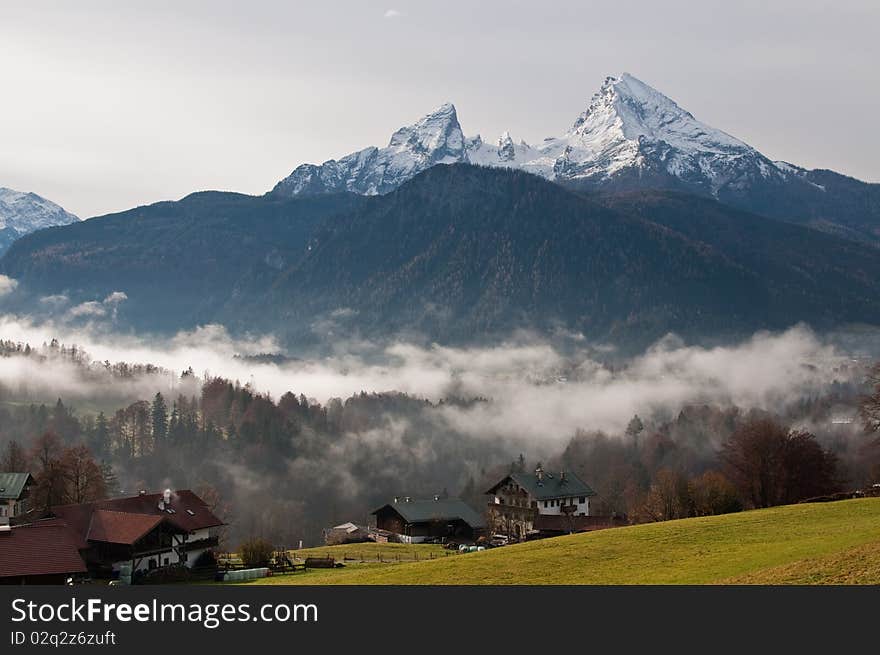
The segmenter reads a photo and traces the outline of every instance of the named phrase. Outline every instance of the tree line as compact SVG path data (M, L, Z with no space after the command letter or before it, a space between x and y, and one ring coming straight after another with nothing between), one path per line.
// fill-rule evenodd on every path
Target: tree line
M396 495L429 496L446 488L479 509L487 502L483 492L513 467L527 468L527 460L541 459L549 466L573 470L597 491L596 508L600 513L623 515L636 522L705 515L792 502L877 481L880 470L880 369L875 369L874 386L859 400L848 389L801 401L794 414L782 415L706 405L687 406L673 416L635 417L620 435L582 430L563 442L563 446L475 437L444 420L449 407L462 410L493 401L483 398L449 398L435 402L401 393L362 393L321 403L290 391L278 398L220 376L197 380L190 369L180 376L178 388L197 390L168 397L162 393L118 407L101 407L102 397L97 391L84 408L70 408L60 398L53 404L0 403L0 451L4 470L26 467L38 478L40 505L90 500L111 494L170 487L195 489L230 522L230 543L255 535L279 544L317 543L323 528L347 521L368 522L369 512ZM833 428L829 418L839 404L862 407L862 423ZM512 452L526 451L511 463ZM822 428L807 430L804 421Z

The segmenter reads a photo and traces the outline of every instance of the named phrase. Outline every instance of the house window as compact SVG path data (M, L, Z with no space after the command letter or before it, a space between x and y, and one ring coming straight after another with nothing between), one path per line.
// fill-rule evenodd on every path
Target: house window
M544 500L544 508L548 508L549 506L549 501Z
M0 517L6 517L7 515L8 509L6 505L0 505Z
M579 503L582 504L584 504L586 500L586 498L584 497L580 497L579 499Z

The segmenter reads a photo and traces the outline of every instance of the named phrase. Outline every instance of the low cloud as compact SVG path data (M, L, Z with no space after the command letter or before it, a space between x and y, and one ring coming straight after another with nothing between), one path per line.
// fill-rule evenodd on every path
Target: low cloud
M69 297L63 294L54 294L52 295L44 296L39 299L39 303L42 305L54 308L58 308L68 304L70 301Z
M128 299L127 294L121 291L114 291L105 298L103 302L104 305L117 305L122 302Z
M11 293L16 289L18 285L18 281L5 275L0 274L0 297L7 295Z
M128 299L127 294L121 291L113 291L101 301L89 301L78 304L68 310L66 314L66 319L80 319L84 318L95 319L109 316L115 320L119 305ZM68 299L63 295L41 297L41 303L57 308L63 305Z
M388 9L383 16L386 19L393 19L401 17L403 13L395 9Z
M451 428L478 438L514 439L522 443L565 440L579 428L621 432L633 414L648 416L673 413L691 402L774 410L822 392L831 384L858 375L847 356L802 325L779 333L761 333L739 344L712 348L687 346L672 337L660 341L640 356L608 367L593 347L563 353L547 342L523 335L491 347L464 348L396 342L380 343L361 341L352 348L340 347L332 356L290 361L249 360L248 355L280 352L278 341L271 335L234 337L220 325L206 325L161 341L101 331L90 325L76 330L68 324L40 324L8 316L0 319L0 338L39 345L55 338L68 345L75 344L97 361L149 363L173 372L173 377L190 367L200 376L220 376L250 384L257 390L270 393L276 399L289 390L321 402L365 392L399 391L434 401L450 397L483 397L491 401L464 408L450 405L441 412ZM46 383L76 396L86 393L72 370L59 370L44 374ZM37 374L22 363L0 362L0 375L6 383ZM143 398L153 389L140 384L129 390ZM87 304L95 312L107 311L106 302ZM158 379L159 390L169 391L169 376Z
M107 311L103 304L95 301L90 301L79 304L73 307L68 311L68 315L73 318L86 317L97 317L106 315Z
M457 494L524 452L531 460L556 458L578 429L620 435L634 413L656 426L674 417L691 403L781 412L827 393L834 383L860 380L865 368L850 353L801 326L780 333L760 333L741 343L713 348L690 346L673 337L663 339L634 359L604 361L608 348L588 343L581 335L568 335L566 348L524 332L489 347L453 347L404 341L339 341L331 355L299 360L248 356L282 352L273 335L232 335L221 325L206 325L161 339L111 332L106 321L41 323L22 317L0 316L0 339L29 343L47 358L18 356L0 357L0 392L21 401L54 403L59 397L81 415L97 405L110 411L161 392L168 398L198 396L200 380L179 374L190 367L199 378L220 376L247 384L277 400L288 390L322 403L330 417L343 406L333 400L367 392L400 391L435 403L372 401L347 407L348 420L330 440L325 433L308 427L297 434L293 455L273 457L270 467L253 454L239 458L208 452L170 466L164 458L116 462L124 488L197 486L207 480L238 508L247 508L232 519L234 539L261 533L279 543L316 539L322 527L363 516L372 508L398 492L431 494L445 487ZM161 370L110 366L106 363L153 364ZM67 347L48 346L55 338Z

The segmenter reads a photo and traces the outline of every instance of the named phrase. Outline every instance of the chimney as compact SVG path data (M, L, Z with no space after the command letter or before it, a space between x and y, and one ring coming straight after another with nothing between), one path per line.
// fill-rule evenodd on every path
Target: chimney
M561 471L560 474L560 484L565 484L566 482L566 476L565 471Z
M166 489L163 493L163 501L167 507L171 504L171 497L172 493L170 489Z
M543 485L544 473L542 466L539 463L535 470L535 475L537 479L539 487Z

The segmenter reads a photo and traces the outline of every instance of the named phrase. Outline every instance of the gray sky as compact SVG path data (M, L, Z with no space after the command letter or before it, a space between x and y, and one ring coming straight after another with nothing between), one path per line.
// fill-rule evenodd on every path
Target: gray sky
M448 100L455 102L465 134L493 139L507 128L515 139L534 141L565 131L607 75L628 71L674 99L698 118L746 141L768 156L809 167L826 167L870 181L880 181L880 70L880 4L876 1L760 0L529 2L332 2L299 3L258 0L239 2L31 0L0 4L0 185L39 193L84 217L181 196L199 189L223 189L262 194L301 162L319 162L370 145L385 145L392 131Z

